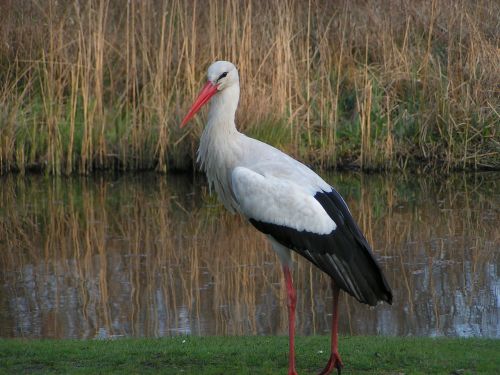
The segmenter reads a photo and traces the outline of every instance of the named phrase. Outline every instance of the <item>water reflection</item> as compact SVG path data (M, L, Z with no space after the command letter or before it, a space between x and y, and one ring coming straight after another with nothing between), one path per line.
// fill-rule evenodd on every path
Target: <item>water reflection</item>
M83 178L60 178L8 176L0 179L0 337L52 337L167 336L181 334L287 334L286 297L277 260L264 238L242 220L227 214L208 193L203 180L193 181L192 176L163 176L142 174ZM368 308L342 295L340 331L349 334L361 334L500 337L500 281L499 274L500 244L499 173L456 175L447 179L419 178L412 176L371 176L355 174L341 174L329 178L344 196L379 257L394 292L394 304ZM331 295L327 279L302 259L297 259L294 274L298 291L297 322L299 334L323 334L330 330Z

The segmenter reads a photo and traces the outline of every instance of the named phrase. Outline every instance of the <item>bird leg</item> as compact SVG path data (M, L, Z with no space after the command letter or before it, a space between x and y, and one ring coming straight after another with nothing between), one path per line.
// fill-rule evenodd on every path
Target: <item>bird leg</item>
M331 355L328 362L326 366L323 370L319 375L325 375L330 374L333 369L336 368L339 375L340 375L343 364L338 351L338 302L340 289L336 285L332 278L333 301L332 322L331 347Z
M295 367L295 349L294 344L295 340L295 316L296 296L296 292L294 288L290 270L288 266L283 266L283 268L286 286L288 299L287 300L288 309L289 329L289 366L288 375L297 375Z

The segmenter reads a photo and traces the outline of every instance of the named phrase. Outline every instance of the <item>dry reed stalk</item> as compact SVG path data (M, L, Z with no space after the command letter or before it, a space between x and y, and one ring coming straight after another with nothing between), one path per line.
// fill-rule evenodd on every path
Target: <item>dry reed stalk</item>
M105 167L106 163L107 146L105 136L106 120L104 114L104 81L104 62L105 34L104 29L107 22L107 18L109 5L109 0L100 0L96 21L97 27L93 34L94 64L94 92L96 103L96 123L92 125L100 129L98 143L97 147L98 151L97 153L98 163Z
M386 95L386 115L387 133L385 143L384 151L386 160L389 164L389 168L392 169L392 165L394 160L393 157L394 157L393 153L394 143L393 136L392 132L393 132L391 120L391 103L389 95Z

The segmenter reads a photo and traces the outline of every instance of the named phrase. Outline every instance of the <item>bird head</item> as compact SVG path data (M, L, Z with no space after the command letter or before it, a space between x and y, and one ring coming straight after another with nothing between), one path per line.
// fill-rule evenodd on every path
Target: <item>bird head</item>
M191 118L217 93L235 84L239 83L239 78L238 71L233 63L226 61L215 61L208 69L207 76L208 80L182 122L180 128L184 127Z

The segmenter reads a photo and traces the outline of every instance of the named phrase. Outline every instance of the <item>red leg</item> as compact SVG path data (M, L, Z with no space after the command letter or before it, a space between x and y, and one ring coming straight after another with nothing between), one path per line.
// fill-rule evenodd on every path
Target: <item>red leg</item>
M287 292L288 298L288 307L289 329L289 366L288 375L297 375L295 367L295 350L294 346L295 330L295 317L296 295L295 289L294 289L290 270L287 266L283 266L284 273Z
M337 287L332 278L333 302L332 323L331 346L331 355L329 360L326 366L323 370L319 375L325 375L330 374L333 369L336 368L339 375L343 366L342 361L338 352L338 301L340 289Z

